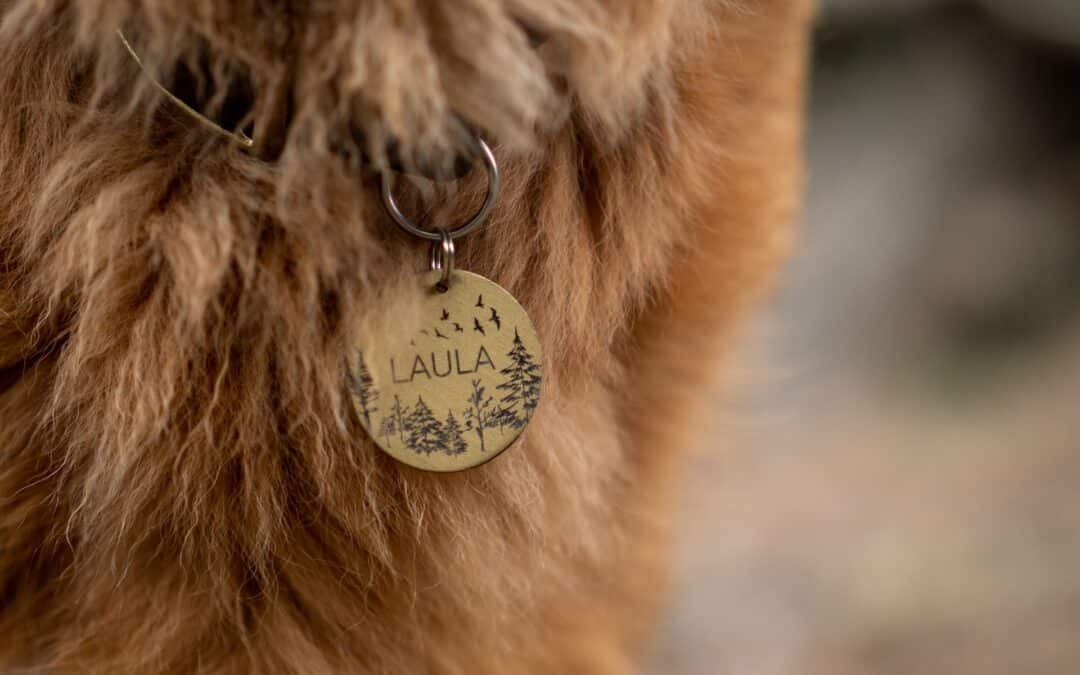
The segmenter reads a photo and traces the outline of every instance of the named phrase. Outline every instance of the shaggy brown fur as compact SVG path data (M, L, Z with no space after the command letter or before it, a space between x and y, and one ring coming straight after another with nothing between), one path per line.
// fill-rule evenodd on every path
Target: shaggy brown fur
M406 0L300 1L0 0L0 667L50 673L622 673L638 658L663 581L673 479L711 367L733 323L766 282L784 246L798 183L799 119L807 9L801 0ZM424 260L423 246L396 231L379 208L370 167L383 167L388 140L409 165L445 166L462 145L462 120L495 143L506 185L490 224L463 242L461 265L503 283L532 314L547 356L546 395L523 442L497 461L463 474L429 476L378 453L358 425L344 385L345 358ZM123 27L150 66L168 81L182 68L193 74L208 113L224 115L229 88L250 81L256 157L206 132L157 93L121 50L116 28ZM463 198L444 214L447 223L471 207ZM483 190L482 178L469 176L469 191Z

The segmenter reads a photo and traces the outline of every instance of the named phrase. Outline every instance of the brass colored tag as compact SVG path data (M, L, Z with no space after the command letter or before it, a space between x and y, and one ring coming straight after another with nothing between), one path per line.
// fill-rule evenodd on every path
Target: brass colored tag
M418 292L424 293L421 308L423 326L415 336L396 339L390 337L356 352L349 379L355 408L365 429L379 447L398 460L425 471L448 472L472 468L497 456L517 439L531 419L539 401L542 376L541 346L529 317L512 296L494 282L476 274L454 270L446 293L434 288L440 272L431 272L418 277Z

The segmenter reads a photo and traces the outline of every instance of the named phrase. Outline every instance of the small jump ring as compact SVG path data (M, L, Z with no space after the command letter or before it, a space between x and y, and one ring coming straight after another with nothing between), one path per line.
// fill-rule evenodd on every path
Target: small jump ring
M477 136L478 143L488 176L488 187L485 199L479 210L469 221L455 229L449 231L450 240L459 238L477 229L487 218L495 202L499 191L500 177L495 158L489 146ZM439 242L442 238L437 230L426 230L417 226L401 212L392 194L390 172L383 172L381 178L381 190L384 207L398 226L411 234L433 242Z
M450 232L445 229L439 229L437 233L439 237L439 241L432 244L430 258L431 270L442 272L440 279L435 287L444 293L449 287L450 277L454 270L455 260L455 246Z

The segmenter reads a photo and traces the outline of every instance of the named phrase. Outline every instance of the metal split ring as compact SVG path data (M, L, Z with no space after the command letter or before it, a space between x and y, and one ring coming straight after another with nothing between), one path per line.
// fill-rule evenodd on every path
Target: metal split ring
M445 229L438 229L437 234L439 241L432 244L430 256L431 271L441 271L441 276L436 288L441 292L446 292L449 287L450 277L454 270L455 258L455 246L450 232Z
M464 236L475 230L485 222L495 202L499 191L500 176L495 158L489 146L477 136L477 140L488 176L488 188L484 202L476 214L464 224L455 229L449 230L447 234L450 240ZM398 226L413 235L434 242L442 242L444 230L431 230L420 228L402 213L392 194L392 179L389 172L383 172L381 178L382 201L386 210Z

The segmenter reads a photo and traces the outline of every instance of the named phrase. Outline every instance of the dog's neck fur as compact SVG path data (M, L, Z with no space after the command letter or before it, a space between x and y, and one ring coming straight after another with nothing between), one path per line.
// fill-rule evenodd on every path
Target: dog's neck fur
M763 0L746 9L711 1L587 2L484 0L305 3L0 0L0 562L0 667L99 673L388 673L623 672L650 617L662 575L673 469L701 400L701 388L733 321L762 288L779 254L797 186L798 121L805 9L789 0ZM497 461L464 475L431 476L405 468L374 450L351 411L343 375L349 352L388 315L409 315L399 293L424 256L386 222L369 175L342 159L342 143L380 168L391 140L409 163L435 166L461 151L463 121L496 142L506 181L490 225L468 240L459 264L501 282L531 311L548 363L547 393L523 442ZM166 81L178 63L206 75L208 92L225 92L237 77L251 83L254 132L278 129L281 146L269 163L218 140L176 110L137 72L114 33L120 27ZM454 220L483 181L469 179L462 198L441 215ZM288 124L281 128L281 98L292 100ZM208 97L206 114L219 112L221 100ZM547 38L536 48L523 26Z

